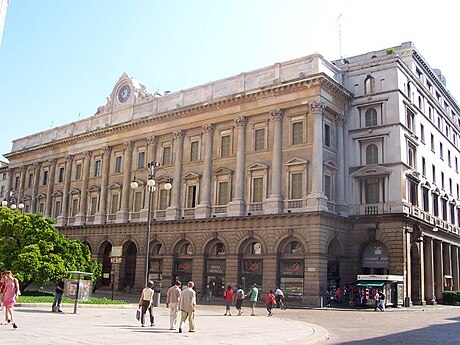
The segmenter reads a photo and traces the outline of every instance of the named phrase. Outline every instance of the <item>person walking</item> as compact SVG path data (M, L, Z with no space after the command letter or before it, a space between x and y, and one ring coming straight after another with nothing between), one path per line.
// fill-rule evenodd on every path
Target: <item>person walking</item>
M231 312L230 308L233 301L234 290L233 290L231 285L228 285L224 295L225 303L226 307L226 311L224 315L227 316L225 315L231 316Z
M58 282L55 289L55 295L52 306L52 312L62 312L61 307L62 299L65 287L65 282L66 278L65 277L61 277L61 278Z
M251 291L245 296L247 299L248 297L251 303L251 316L256 316L255 309L259 294L259 291L256 283L253 283Z
M195 322L196 300L196 294L194 290L193 291L194 283L195 282L189 281L187 285L187 288L181 291L180 298L180 302L181 318L179 326L179 333L182 333L182 325L188 318L189 322L189 332L195 332Z
M268 316L272 316L273 315L272 310L274 305L276 304L275 295L273 291L274 290L269 290L265 301L267 312L268 310Z
M284 298L284 294L282 290L278 287L276 287L275 292L276 307L279 308L280 308L282 301Z
M141 327L145 327L145 317L147 309L149 311L150 321L150 326L154 326L153 303L154 291L152 288L154 284L153 281L148 281L146 286L142 291L139 302L139 306L141 309L141 317L140 319L141 323Z
M384 294L380 289L378 293L379 296L377 304L377 306L376 310L378 309L383 312L385 312L385 296Z
M181 290L180 288L182 284L179 280L176 280L175 284L169 288L167 292L166 303L166 307L169 308L170 316L170 330L175 330L178 321L179 309L180 298Z
M3 289L3 300L5 311L5 319L3 323L4 325L10 322L12 323L13 328L17 329L17 325L15 322L13 312L13 308L16 302L17 297L20 295L19 284L17 279L13 277L12 271L5 271L5 277Z
M235 295L234 293L235 301L235 306L238 311L238 316L241 316L243 312L242 309L242 305L245 297L244 290L243 290L241 285L238 285L237 288Z

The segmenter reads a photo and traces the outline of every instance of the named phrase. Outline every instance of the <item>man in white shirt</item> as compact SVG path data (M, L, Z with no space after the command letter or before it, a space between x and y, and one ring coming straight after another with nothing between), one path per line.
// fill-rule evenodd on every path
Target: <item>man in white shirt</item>
M284 294L280 288L278 287L276 287L275 293L276 307L279 308L280 308L281 302L284 298Z
M181 318L179 326L179 333L182 333L182 324L189 318L189 332L194 332L195 322L196 298L196 294L194 290L193 291L194 284L191 280L187 285L187 288L182 291L180 297L180 302Z
M174 285L169 288L167 292L166 303L166 307L169 308L170 314L170 330L175 330L178 319L179 306L181 291L180 286L181 288L181 282L177 280Z

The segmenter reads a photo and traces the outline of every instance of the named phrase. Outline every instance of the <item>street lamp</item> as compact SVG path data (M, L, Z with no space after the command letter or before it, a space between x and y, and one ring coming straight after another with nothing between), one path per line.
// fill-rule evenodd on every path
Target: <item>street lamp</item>
M152 217L151 213L153 209L153 199L152 195L156 189L156 173L161 170L165 174L158 177L166 177L166 182L163 187L165 190L169 190L172 188L171 179L166 169L160 167L160 163L156 162L151 162L147 164L147 168L140 168L136 170L136 172L142 169L148 170L147 190L149 194L148 203L148 216L147 223L146 246L145 268L144 279L144 286L148 285L147 284L149 273L149 260L150 244L151 222ZM136 189L140 186L136 180L136 175L130 185L132 189Z
M8 207L13 210L17 209L18 208L22 213L22 210L25 206L23 202L21 200L18 204L17 202L20 201L14 196L14 192L15 191L11 190L7 192L5 192L5 196L3 196L3 201L2 199L1 205L4 207Z

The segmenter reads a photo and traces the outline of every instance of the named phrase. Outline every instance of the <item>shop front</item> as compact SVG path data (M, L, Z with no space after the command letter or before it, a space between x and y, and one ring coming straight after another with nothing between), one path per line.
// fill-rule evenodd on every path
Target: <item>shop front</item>
M381 291L385 296L385 300L386 306L403 306L404 299L403 276L395 275L358 275L356 283L354 284L356 301L355 302L357 305L375 307L375 299L374 297L376 292Z
M255 283L257 284L260 291L261 291L262 287L263 264L263 260L259 259L258 260L248 259L244 259L240 261L240 265L241 263L240 269L242 273L241 276L241 284L244 290L244 291L248 291L252 284Z
M150 259L149 262L149 271L148 280L150 280L154 282L154 286L160 288L161 288L162 272L162 259Z
M225 285L225 268L226 260L214 260L209 259L206 263L206 275L205 279L206 293L212 292L210 293L216 297L222 297L224 293Z
M284 293L286 297L291 299L302 300L304 281L304 260L281 260L280 265L279 276L280 282L279 287Z
M186 284L190 281L192 281L192 263L193 263L191 259L176 259L175 264L175 269L173 283L178 280L182 282L182 284Z

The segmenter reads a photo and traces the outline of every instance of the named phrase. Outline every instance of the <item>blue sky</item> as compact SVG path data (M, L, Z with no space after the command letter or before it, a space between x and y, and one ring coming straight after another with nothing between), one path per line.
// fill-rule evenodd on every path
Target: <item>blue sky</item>
M432 67L441 69L447 80L447 85L453 96L460 100L460 77L456 68L459 49L455 43L459 30L455 2L440 0L428 7L417 1L398 1L390 0L383 2L355 1L263 0L176 0L166 1L144 0L39 0L10 0L0 52L0 114L2 129L0 136L0 155L10 151L12 140L91 116L99 106L104 104L113 87L123 72L146 85L149 91L180 90L287 60L318 52L330 60L340 58L338 17L341 13L341 54L345 57L394 46L412 40Z

